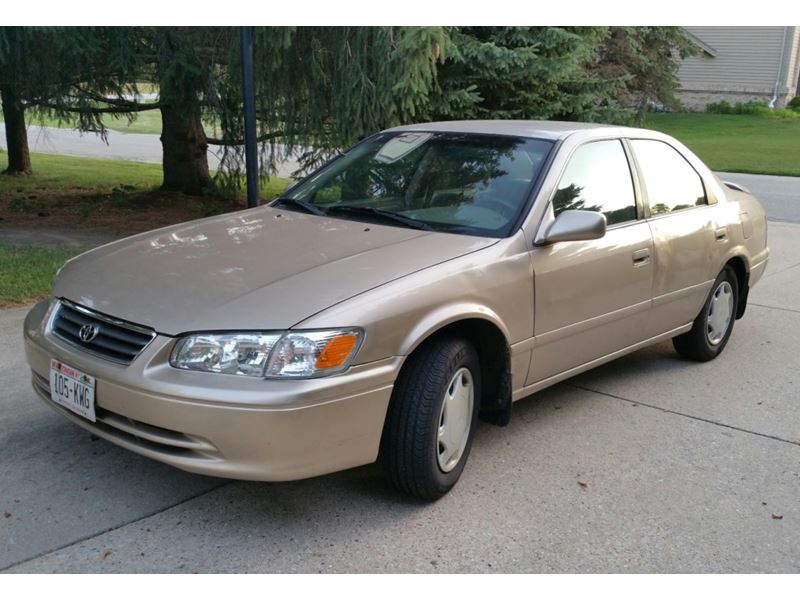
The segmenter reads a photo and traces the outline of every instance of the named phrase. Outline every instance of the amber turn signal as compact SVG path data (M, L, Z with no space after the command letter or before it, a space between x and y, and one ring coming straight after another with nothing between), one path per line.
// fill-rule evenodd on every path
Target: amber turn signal
M315 369L325 369L340 366L350 357L358 341L358 336L351 334L333 337L326 345L319 356L315 364Z

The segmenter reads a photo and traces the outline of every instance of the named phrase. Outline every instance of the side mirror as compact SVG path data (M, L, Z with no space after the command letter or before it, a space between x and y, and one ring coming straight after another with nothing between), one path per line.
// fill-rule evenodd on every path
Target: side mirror
M545 234L544 242L549 244L566 241L578 241L598 239L605 235L607 222L604 214L598 212L582 210L566 210L558 215Z

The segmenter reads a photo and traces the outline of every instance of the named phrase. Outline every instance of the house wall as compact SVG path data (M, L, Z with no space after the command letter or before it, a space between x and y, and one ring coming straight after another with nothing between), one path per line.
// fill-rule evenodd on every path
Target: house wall
M800 67L800 27L685 27L687 31L714 52L714 57L702 50L695 56L689 57L682 62L678 74L680 82L678 97L690 109L704 109L707 103L726 100L732 103L752 101L770 102L775 94L776 80L779 80L776 106L783 106L796 94L798 74Z
M791 94L790 99L796 95L800 95L800 26L794 27L793 52L791 52L788 74L787 85Z

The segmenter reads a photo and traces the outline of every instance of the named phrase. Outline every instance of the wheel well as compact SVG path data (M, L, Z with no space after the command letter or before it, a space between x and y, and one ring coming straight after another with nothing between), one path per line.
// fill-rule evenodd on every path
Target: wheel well
M744 314L746 307L749 290L749 274L746 267L745 261L740 256L735 256L726 263L726 266L731 266L735 273L737 278L738 289L737 310L736 319L740 319Z
M500 426L507 425L510 419L512 389L510 348L503 332L490 321L479 319L466 319L449 324L429 335L412 353L417 352L424 346L443 337L461 337L470 341L478 352L481 368L481 419Z

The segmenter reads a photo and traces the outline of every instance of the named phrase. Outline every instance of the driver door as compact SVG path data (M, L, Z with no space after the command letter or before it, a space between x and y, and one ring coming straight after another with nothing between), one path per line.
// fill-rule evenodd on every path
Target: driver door
M561 375L643 340L646 321L651 309L654 249L650 227L642 218L641 207L637 199L628 157L620 139L589 142L579 147L571 157L552 200L552 209L555 217L565 210L592 210L602 212L607 217L607 232L597 240L560 242L535 248L532 253L535 295L535 339L527 386Z

